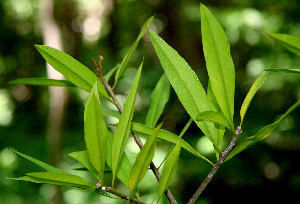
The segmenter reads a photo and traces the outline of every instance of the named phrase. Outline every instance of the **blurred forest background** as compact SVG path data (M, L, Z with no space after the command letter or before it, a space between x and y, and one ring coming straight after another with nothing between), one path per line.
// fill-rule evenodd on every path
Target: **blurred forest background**
M67 153L85 149L83 134L83 111L89 93L75 88L52 88L22 85L9 85L9 81L20 78L35 77L62 78L58 74L47 68L44 60L32 44L46 44L66 52L93 70L92 57L97 59L100 53L104 56L104 74L120 63L134 41L146 19L155 14L156 16L150 27L154 30L186 60L198 75L203 86L207 87L207 75L202 49L199 4L196 0L56 0L0 0L0 7L0 190L0 202L5 204L28 203L59 203L53 186L4 179L7 177L18 177L28 172L43 171L39 167L9 151L9 147L73 173L70 169L80 167ZM251 85L263 70L271 65L274 60L273 68L300 68L300 59L269 38L267 34L275 32L300 36L300 6L298 0L212 0L203 2L213 13L225 30L231 45L231 53L236 68L235 121L239 125L239 109ZM268 138L238 155L222 166L200 198L198 203L210 203L252 201L266 202L294 200L299 202L300 182L299 160L300 156L300 110L298 109L285 120ZM245 118L241 140L256 133L261 127L271 123L300 98L300 76L296 74L278 73L270 73L268 80L255 97ZM116 88L116 93L121 99L129 90L139 64L145 59L134 121L143 123L149 106L149 99L152 91L163 71L147 35L145 35L134 53L127 70ZM184 150L181 154L178 168L170 189L180 203L186 203L198 187L212 167ZM180 103L173 89L170 98L162 117L166 120L163 128L178 134L190 118ZM126 203L113 199L109 200L87 191L69 188L62 188L62 203ZM185 140L201 153L215 161L212 146L193 123L184 136ZM151 203L157 196L157 183L151 173L140 186L140 193L145 201ZM170 146L160 142L155 162L158 166ZM137 150L129 140L127 152L133 164ZM231 134L225 134L223 149L231 139ZM107 117L108 123L115 123L111 119Z

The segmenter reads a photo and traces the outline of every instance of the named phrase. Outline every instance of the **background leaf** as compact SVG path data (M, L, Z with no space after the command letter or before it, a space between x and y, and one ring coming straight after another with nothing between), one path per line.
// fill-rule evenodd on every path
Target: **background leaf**
M211 110L205 91L200 83L196 74L182 57L161 38L157 34L151 30L148 30L148 33L153 46L164 70L167 75L170 82L183 106L191 117L208 138L211 140L214 145L218 148L216 130L213 123L209 122L197 122L196 119L197 115L201 112L207 111Z
M100 181L103 183L103 180L105 164L106 153L107 137L108 131L103 116L100 104L98 90L97 91L98 83L98 79L94 85L91 92L90 96L86 104L84 115L84 137L86 145L90 160L93 165L98 172Z
M240 125L241 127L246 113L251 102L254 96L258 90L265 82L268 76L269 72L265 71L256 79L256 80L253 84L245 98L241 107L240 112L241 121Z
M164 74L163 74L152 93L150 101L150 107L147 114L145 122L145 125L151 127L155 127L156 124L158 120L162 113L166 103L168 102L170 94L170 84L166 75Z
M300 37L289 35L287 34L273 33L268 35L270 36L270 37L290 51L294 53L299 57L300 57Z
M54 48L48 46L42 45L35 45L35 47L48 63L55 69L66 77L67 79L78 87L86 91L90 92L92 88L97 79L96 75L90 70L85 66L78 61L73 58L69 55ZM98 90L101 95L108 100L111 101L111 100L101 82L98 85Z
M235 71L232 59L230 53L230 48L228 40L226 35L223 29L215 18L209 10L202 4L200 5L201 21L201 28L203 47L206 64L207 69L212 90L220 107L231 126L233 126L234 104L235 82Z
M137 93L139 81L143 64L142 62L134 80L131 89L129 93L122 113L117 127L114 134L112 144L112 162L113 184L116 175L117 167L124 151L129 136L130 130L131 122L133 115Z
M8 82L11 84L24 84L29 85L46 86L55 86L72 87L76 87L72 82L65 80L60 80L45 78L21 78L23 79L19 79Z
M289 108L287 112L283 115L276 121L275 122L260 129L260 131L255 135L245 139L232 150L229 154L226 159L226 161L230 159L242 151L243 151L251 146L256 143L264 139L270 135L275 128L279 126L284 119L299 106L300 106L300 99L299 101Z
M137 38L130 48L128 52L121 63L119 67L115 76L115 80L113 88L116 86L119 79L125 70L129 60L130 60L131 57L136 48L144 34L146 30L146 29L154 18L154 16L152 16L146 21L141 30Z
M158 195L158 202L164 192L168 187L175 173L178 163L181 147L181 140L178 140L177 144L175 146L169 155L168 158L165 163L164 166L159 184Z
M131 193L132 194L145 175L147 171L154 156L154 154L156 146L156 139L159 131L162 125L162 122L161 124L157 126L151 135L147 140L143 147L138 154L130 172L129 182L129 186Z
M298 73L299 74L300 73L300 69L266 69L265 71L277 72L292 73Z

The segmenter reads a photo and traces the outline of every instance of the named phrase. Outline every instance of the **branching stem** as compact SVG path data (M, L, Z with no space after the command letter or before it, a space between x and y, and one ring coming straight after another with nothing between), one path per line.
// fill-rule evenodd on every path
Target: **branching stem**
M238 138L242 132L241 127L237 127L237 129L234 136L229 144L225 150L222 155L214 166L200 186L192 197L189 201L188 204L192 204L196 202L196 201L199 197L207 185L209 183L216 172L226 157L235 145L235 143Z

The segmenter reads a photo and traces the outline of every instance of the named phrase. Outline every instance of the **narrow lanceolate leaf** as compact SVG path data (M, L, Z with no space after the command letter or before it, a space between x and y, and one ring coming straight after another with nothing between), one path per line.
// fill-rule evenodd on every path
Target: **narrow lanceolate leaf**
M91 162L89 156L88 151L76 151L78 152L74 152L67 154L78 161L91 173L98 179L99 177L98 169L97 171L96 169Z
M146 125L150 127L155 127L156 124L158 120L162 113L166 103L168 102L170 94L170 84L166 75L164 74L159 81L156 86L151 96L150 103L150 107L147 114L145 124Z
M264 71L256 80L250 89L246 97L245 98L240 110L241 121L240 125L241 127L246 113L251 102L254 96L258 90L265 82L268 76L268 73L270 72Z
M155 130L152 134L147 140L145 144L139 153L136 158L136 160L130 172L129 182L129 186L131 193L132 194L145 175L147 171L154 156L154 154L156 146L156 139L159 131L162 125L161 123Z
M197 75L195 73L187 63L180 55L152 30L148 30L148 34L158 57L167 76L179 99L183 105L187 112L199 127L204 133L212 142L216 147L217 145L216 130L213 123L205 121L203 122L197 122L196 119L197 115L201 112L212 110L207 99L206 93L198 79Z
M8 82L11 84L24 84L28 85L45 86L55 86L72 87L76 87L72 82L65 80L60 80L45 78L21 78L23 79L19 79Z
M270 135L275 128L279 126L286 117L297 108L300 106L300 99L299 101L289 108L287 112L283 115L276 121L275 122L260 129L260 131L255 135L245 139L230 152L226 159L227 160L231 159L233 157L237 154L253 145L254 144L264 139Z
M132 166L131 165L128 158L124 152L119 164L116 175L128 188L129 186L129 174ZM106 162L109 168L112 169L112 144L113 136L109 131L108 136L107 145Z
M300 57L300 37L296 36L289 35L285 34L273 33L268 35L275 40L275 41L283 46L290 51L294 53L299 57Z
M10 148L8 149L15 153L24 158L32 162L49 172L61 173L65 173L65 172L61 170L50 165L36 159L24 154Z
M225 33L223 29L215 18L209 10L202 4L200 5L201 21L201 28L203 47L205 59L212 90L221 109L231 125L233 127L234 104L235 82L235 71L232 59L230 53L230 48L228 40Z
M211 161L199 153L194 149L185 141L176 135L168 131L161 129L158 133L157 138L161 139L161 140L170 142L174 144L177 144L180 139L181 141L181 147L198 157L206 161L212 165L214 165ZM132 122L131 125L131 131L141 136L148 137L153 134L153 132L156 130L153 128L151 128L141 124Z
M123 74L130 59L133 53L138 45L144 34L147 28L153 19L155 17L153 16L146 21L141 30L137 38L133 44L130 48L128 52L121 63L119 67L115 76L115 82L113 88L115 87L122 74Z
M223 126L227 128L233 132L235 132L234 127L230 126L230 124L228 122L226 117L222 114L217 112L211 111L205 111L207 112L203 112L199 113L197 117L197 121L206 121L206 120Z
M159 183L158 196L158 200L159 200L164 192L168 187L175 173L178 163L181 147L181 140L179 140L169 155L168 158L165 163L163 169L161 179Z
M106 152L107 138L108 131L104 120L100 104L98 91L97 89L98 85L98 81L96 81L93 87L89 98L86 105L84 113L84 137L86 145L90 160L93 165L98 172L99 176L100 182L103 182L103 178L105 165Z
M128 96L122 113L117 127L114 134L112 144L112 166L113 180L113 184L115 178L118 165L122 156L129 136L131 124L131 122L133 115L135 104L137 93L139 81L143 64L143 62L140 66L132 85L131 89Z
M277 72L292 73L298 73L299 74L300 73L300 69L279 69L275 68L277 69L266 69L265 71Z
M35 45L35 47L48 63L55 69L66 77L67 79L78 87L86 91L90 92L93 86L97 79L96 75L90 70L85 66L78 61L73 58L69 55L54 48L48 46L42 45ZM111 100L108 95L102 83L98 83L98 90L101 95L105 98L109 100Z
M44 172L36 172L32 173L29 173L25 174L25 176L17 178L11 178L15 180L20 180L29 181L37 183L43 183L47 184L58 185L74 187L92 190L96 187L92 185L79 176L71 174L64 172L64 173Z

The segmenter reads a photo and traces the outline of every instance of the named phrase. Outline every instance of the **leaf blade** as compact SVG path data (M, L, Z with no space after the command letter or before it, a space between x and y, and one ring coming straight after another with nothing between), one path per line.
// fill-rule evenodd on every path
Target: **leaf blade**
M266 69L265 71L277 72L292 73L298 73L299 74L300 73L300 69L281 69L275 68L277 69Z
M235 71L232 59L230 53L230 48L228 40L225 33L223 29L215 18L209 10L202 4L200 5L201 21L201 28L203 47L207 69L211 85L212 90L215 96L222 111L232 127L233 122L234 108L235 79Z
M227 128L233 132L235 132L234 129L234 127L230 126L230 124L228 122L226 117L220 113L212 111L206 111L198 114L197 119L199 121L207 120L214 123L221 125Z
M67 80L60 80L45 78L20 78L22 79L18 79L8 82L11 84L24 84L29 85L46 86L55 86L72 87L76 87L76 85L71 82Z
M300 37L289 35L287 34L273 33L268 35L270 36L270 37L290 51L297 55L299 58L300 56Z

